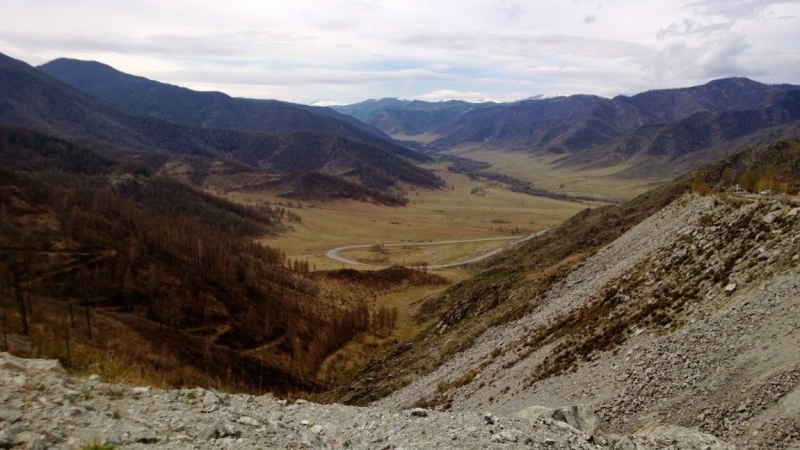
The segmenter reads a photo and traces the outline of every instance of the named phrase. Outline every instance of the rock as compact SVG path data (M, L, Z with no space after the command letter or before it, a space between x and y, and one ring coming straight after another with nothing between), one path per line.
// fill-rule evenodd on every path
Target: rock
M105 443L110 445L117 446L122 445L123 442L119 434L115 433L110 433L105 439Z
M251 426L256 426L261 425L259 421L251 417L247 416L241 416L237 421L238 423Z
M734 291L737 287L737 285L736 283L732 283L730 284L729 284L724 288L725 292L730 293Z
M89 381L95 382L100 381L100 376L96 374L93 374L89 376Z
M87 411L85 408L68 406L64 408L64 417L79 417L85 415Z
M723 442L713 436L686 428L671 426L655 426L657 427L647 428L638 432L631 437L638 443L642 443L647 448L654 448L660 442L673 442L672 448L700 449L713 450L732 450L736 447ZM637 447L619 447L622 448L639 448Z
M523 419L529 422L534 422L542 418L548 418L552 417L553 409L543 406L535 405L518 411L514 416L517 418Z
M158 442L158 439L156 433L153 429L143 429L138 431L132 435L132 439L134 442L146 444L152 444Z
M19 375L12 378L12 383L18 387L24 387L25 384L28 378L24 375Z
M0 421L4 421L9 424L13 424L20 420L24 416L19 411L4 409L0 409Z
M222 428L223 437L228 437L228 436L237 438L241 436L243 432L240 428L235 425L230 423L226 423Z
M300 406L308 404L308 401L303 399L299 399L295 401L295 404Z
M311 429L312 432L318 435L323 433L323 428L321 425L317 424L318 425L314 425Z
M216 422L203 428L197 436L197 439L202 442L208 441L220 437L222 426L219 422Z
M502 432L492 435L491 440L495 443L504 443L517 442L517 438L514 434L509 431L502 431Z
M494 416L492 415L493 414L488 412L484 414L483 419L485 424L488 425L493 425L495 422Z
M557 409L552 414L552 418L558 421L566 423L579 430L592 436L599 424L599 420L592 410L587 405L573 405Z
M418 417L427 417L428 413L426 409L420 408L415 408L410 412L411 416Z
M797 214L800 214L800 208L792 208L787 214L787 216L791 217L795 217L799 215Z
M774 211L763 216L762 219L763 222L768 224L772 224L778 216L780 212Z
M204 397L203 402L204 406L210 407L212 406L216 406L219 402L219 397L212 391L208 391Z
M138 395L136 396L147 395L150 391L151 390L147 387L136 387L131 390L132 395Z

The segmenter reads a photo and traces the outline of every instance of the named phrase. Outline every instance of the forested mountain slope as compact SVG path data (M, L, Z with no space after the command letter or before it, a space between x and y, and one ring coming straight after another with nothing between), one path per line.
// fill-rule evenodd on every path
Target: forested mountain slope
M357 183L367 189L394 189L402 196L402 184L408 184L434 188L443 183L429 171L418 167L399 152L422 161L428 158L408 149L393 152L366 142L337 135L311 131L297 131L289 133L260 133L229 129L192 126L136 114L119 108L103 100L79 91L23 63L0 55L0 121L22 125L87 146L106 154L134 157L163 164L170 158L149 158L153 153L168 156L193 156L212 161L236 161L271 174L293 177L316 171ZM161 166L152 166L157 171Z

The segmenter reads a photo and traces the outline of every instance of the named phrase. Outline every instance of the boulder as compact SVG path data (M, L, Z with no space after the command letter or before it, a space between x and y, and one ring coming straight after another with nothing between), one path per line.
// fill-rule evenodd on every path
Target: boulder
M203 404L208 407L217 405L219 402L219 398L214 392L210 391L208 391L205 396L203 400Z
M554 411L553 409L543 406L535 405L518 411L514 417L525 420L531 423L544 418L551 418Z
M599 420L590 407L586 405L572 405L556 409L552 414L552 419L566 423L579 430L589 435L593 435L599 424Z

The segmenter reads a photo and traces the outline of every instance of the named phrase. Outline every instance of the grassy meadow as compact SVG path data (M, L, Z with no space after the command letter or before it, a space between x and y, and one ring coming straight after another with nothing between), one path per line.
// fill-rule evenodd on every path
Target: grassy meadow
M559 167L554 163L565 155L531 155L520 152L513 152L493 150L464 146L446 152L450 154L460 156L492 164L488 171L506 174L532 183L536 186L554 192L577 196L586 196L602 199L628 200L654 188L653 180L622 179L613 176L628 167L622 165L606 168L582 169Z
M287 258L308 260L317 270L342 268L349 265L331 260L325 256L329 250L346 245L435 241L511 236L514 230L533 232L560 222L589 206L585 203L563 201L511 192L506 189L470 179L466 176L447 172L447 162L428 166L447 182L447 187L437 190L420 189L409 192L409 204L403 208L352 201L316 202L290 202L267 192L234 192L227 194L230 199L246 202L261 199L285 206L302 217L302 223L292 223L293 232L265 240L265 244L285 250ZM398 255L392 262L426 257L432 265L434 260L451 262L501 246L504 241L491 241L482 243L457 244L449 246L415 247L405 254L398 248ZM484 187L484 195L471 194L472 189ZM350 266L361 269L366 266Z
M229 192L228 198L241 202L264 200L285 207L301 217L301 222L291 222L292 232L264 240L264 244L282 249L290 260L307 260L312 270L330 270L348 268L361 270L378 269L393 264L425 262L431 265L457 262L508 244L508 240L498 240L441 245L385 247L381 253L365 248L342 251L340 257L374 263L374 265L349 265L326 258L327 252L335 248L351 245L394 243L416 243L501 237L511 238L557 224L592 205L585 203L564 201L512 192L494 183L472 180L465 175L447 172L447 162L426 165L446 181L447 187L437 190L418 189L409 193L409 204L403 208L353 201L315 202L288 200L269 192ZM388 291L374 291L328 281L321 283L322 289L334 292L348 291L351 296L368 299L372 308L396 308L398 320L392 332L385 336L363 333L328 357L316 373L320 382L337 384L347 379L368 359L400 342L408 341L438 319L420 321L415 318L415 311L421 300L444 290L449 285L419 286L398 286ZM468 279L473 275L460 267L431 271L454 283Z

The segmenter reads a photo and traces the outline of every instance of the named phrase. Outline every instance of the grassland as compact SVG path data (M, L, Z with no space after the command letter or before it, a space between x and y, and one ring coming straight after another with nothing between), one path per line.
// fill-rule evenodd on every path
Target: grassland
M304 259L317 269L340 269L344 264L328 259L325 255L327 251L340 246L389 242L412 242L511 236L513 229L535 231L561 222L589 206L584 203L562 201L516 193L446 171L447 163L427 165L447 182L447 187L437 190L418 189L409 193L409 204L404 207L394 207L351 201L339 201L324 203L292 203L290 209L302 218L302 223L292 223L294 231L265 241L270 246L281 248L290 259ZM449 258L459 258L472 250L478 253L503 245L502 241L496 241L493 246L470 246L466 244L457 244L451 248L437 246L436 250ZM268 192L229 193L229 198L239 201L267 200L287 206L289 202ZM485 196L471 194L472 188L484 187Z
M442 136L428 133L423 133L418 135L414 135L396 134L390 136L397 140L404 141L408 141L419 142L425 144L427 144Z
M624 179L613 176L628 167L622 165L606 168L582 169L559 167L556 161L565 155L531 155L519 152L498 151L464 146L449 151L446 153L492 164L488 171L503 173L533 183L536 187L573 196L588 196L593 198L627 200L646 192L655 186L654 180Z
M473 256L493 250L505 242L498 240L490 241L466 242L455 245L447 244L424 246L415 246L411 244L398 247L383 247L382 251L378 252L368 249L358 249L343 251L338 254L342 257L368 264L389 265L395 264L406 265L423 261L431 265L443 265L466 260Z
M372 260L385 257L386 261L376 266L350 265L328 259L325 254L334 248L356 244L408 243L518 236L557 224L592 205L514 193L493 183L487 183L447 171L448 162L426 165L446 181L447 187L436 190L419 189L409 192L409 204L403 208L354 201L306 202L289 201L270 192L230 192L228 197L242 203L264 200L287 208L301 217L301 222L290 223L294 231L272 238L265 239L265 244L282 249L290 260L307 260L312 270L327 270L347 268L376 269L392 263L427 262L432 265L458 261L508 244L503 240L416 247L387 247L384 254L366 248L343 251L341 257ZM364 333L328 357L317 372L317 380L332 386L350 378L364 362L392 346L415 338L421 330L431 325L429 321L415 319L416 309L422 300L447 288L446 284L430 286L398 286L388 291L376 292L350 286L344 287L329 281L321 284L324 290L345 291L360 298L368 298L372 308L397 308L398 318L395 330L385 336ZM460 267L433 271L455 283L471 278L472 274Z

